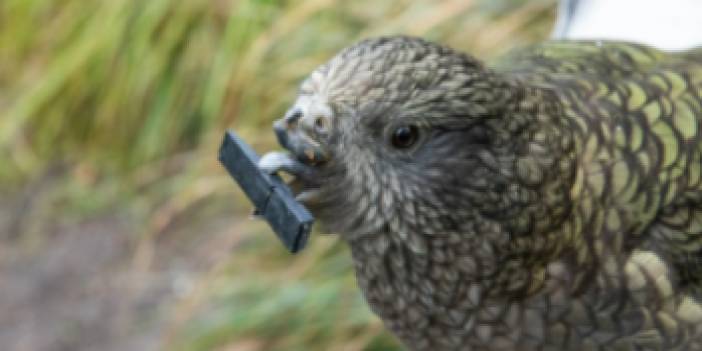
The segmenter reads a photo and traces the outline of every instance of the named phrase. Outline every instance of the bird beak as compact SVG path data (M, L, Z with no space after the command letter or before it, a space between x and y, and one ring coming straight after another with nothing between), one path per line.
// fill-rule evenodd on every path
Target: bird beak
M318 178L318 167L329 160L328 153L320 143L313 139L301 129L299 123L305 123L298 113L290 113L284 118L276 121L273 126L274 131L281 146L289 151L283 152L276 151L265 154L259 161L258 167L269 174L283 171L295 177L290 184L298 200L308 204L315 202L318 198L321 179Z
M328 154L318 141L314 140L302 131L298 126L299 121L287 118L283 118L274 123L273 128L280 145L291 152L296 159L304 164L311 166L315 166L327 161L329 157Z

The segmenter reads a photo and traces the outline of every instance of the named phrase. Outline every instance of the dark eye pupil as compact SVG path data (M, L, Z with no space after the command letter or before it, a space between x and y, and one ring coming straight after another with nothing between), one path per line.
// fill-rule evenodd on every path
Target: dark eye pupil
M418 134L418 129L414 126L403 126L398 128L393 132L392 139L392 145L398 148L407 148L413 145L416 141Z

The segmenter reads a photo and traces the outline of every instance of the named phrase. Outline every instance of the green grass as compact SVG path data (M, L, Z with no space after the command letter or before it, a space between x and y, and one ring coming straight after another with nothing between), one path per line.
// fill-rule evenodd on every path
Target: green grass
M61 185L50 197L61 204L61 210L77 218L111 206L127 206L145 229L134 235L148 237L162 228L165 220L233 185L215 161L217 145L225 128L236 128L261 151L274 147L270 125L292 100L300 79L343 47L369 35L414 34L441 41L486 59L520 45L548 36L554 1L464 0L442 1L315 0L297 1L250 0L112 0L96 1L4 0L0 2L0 189L20 187L58 168ZM309 252L298 258L288 257L270 240L238 249L207 278L199 304L212 307L196 313L185 308L169 334L167 347L185 350L215 350L230 344L233 350L386 350L398 347L367 309L356 289L347 251L332 239L315 239Z

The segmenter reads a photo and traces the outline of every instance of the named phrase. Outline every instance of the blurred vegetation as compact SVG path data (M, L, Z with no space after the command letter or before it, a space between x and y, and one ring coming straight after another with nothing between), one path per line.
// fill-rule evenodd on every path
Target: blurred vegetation
M294 98L297 83L309 72L343 47L363 37L397 33L418 35L443 42L486 59L517 46L547 37L551 27L554 0L513 1L509 0L361 0L357 1L323 0L289 1L259 0L111 0L99 1L1 0L0 5L0 193L26 188L49 176L56 185L51 192L38 195L40 213L58 211L64 218L81 218L109 208L124 207L145 230L134 234L137 241L147 241L193 205L205 203L233 185L216 162L216 151L225 128L235 128L261 152L274 147L270 125ZM265 227L245 224L237 229L246 240L205 278L196 295L177 307L171 332L165 336L167 349L209 350L227 347L232 350L385 350L398 347L369 312L355 286L348 254L333 238L313 237L310 249L299 257L286 256ZM245 200L237 193L239 217L249 209ZM32 224L33 230L41 236L41 224ZM196 313L194 305L212 306Z

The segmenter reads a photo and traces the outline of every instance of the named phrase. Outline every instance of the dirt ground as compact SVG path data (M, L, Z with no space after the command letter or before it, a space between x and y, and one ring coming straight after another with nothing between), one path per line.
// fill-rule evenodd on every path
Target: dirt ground
M0 351L160 350L176 303L189 293L193 285L203 273L209 271L219 259L226 258L237 241L232 231L232 217L225 214L232 208L222 207L219 212L195 221L180 221L171 225L154 240L146 245L138 240L138 224L124 211L114 209L87 219L68 224L50 220L40 228L41 240L19 240L15 234L20 228L32 225L24 214L31 211L31 207L22 202L22 198L4 198L0 203Z

